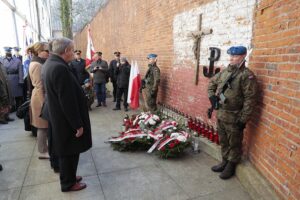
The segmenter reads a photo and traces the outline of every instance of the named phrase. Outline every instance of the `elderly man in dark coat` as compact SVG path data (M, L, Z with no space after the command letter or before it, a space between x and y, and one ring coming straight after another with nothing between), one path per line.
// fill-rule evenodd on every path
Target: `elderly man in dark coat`
M45 63L42 70L42 74L44 74L44 84L48 101L49 116L52 126L53 146L55 154L59 156L59 165L61 189L63 192L80 190L86 188L86 184L80 182L83 178L76 175L79 158L79 154L86 151L91 148L92 144L91 131L88 109L84 94L76 78L72 73L69 65L68 64L73 58L74 44L72 40L65 38L57 38L50 42L49 46L50 48L51 54Z

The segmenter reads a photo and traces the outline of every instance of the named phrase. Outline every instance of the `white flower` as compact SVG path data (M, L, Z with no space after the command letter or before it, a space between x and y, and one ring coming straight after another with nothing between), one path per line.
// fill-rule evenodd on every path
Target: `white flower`
M156 121L152 118L151 117L148 121L149 124L151 125L155 125L156 123Z
M182 142L186 142L187 138L185 136L179 135L177 138L178 141Z
M179 135L179 133L175 132L176 133L172 133L170 137L173 138L177 138Z

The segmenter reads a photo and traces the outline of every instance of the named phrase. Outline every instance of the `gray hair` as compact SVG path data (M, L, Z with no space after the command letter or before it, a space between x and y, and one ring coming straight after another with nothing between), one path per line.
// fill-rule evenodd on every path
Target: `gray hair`
M71 47L69 46L74 43L73 42L72 40L68 38L63 37L61 38L56 38L52 40L49 44L49 48L50 52L54 53L55 54L61 55L65 53L65 50L69 47Z

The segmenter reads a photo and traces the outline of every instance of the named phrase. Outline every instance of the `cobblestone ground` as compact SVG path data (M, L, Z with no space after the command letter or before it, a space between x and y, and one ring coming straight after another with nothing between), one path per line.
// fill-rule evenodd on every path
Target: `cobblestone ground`
M37 149L36 138L32 137L30 133L23 130L23 121L18 119L7 125L0 125L0 162L3 166L4 170L0 172L0 200L14 200L18 199L27 200L44 200L49 199L58 200L62 199L99 200L123 200L127 199L138 200L162 200L166 199L175 200L205 200L219 199L226 200L244 200L251 199L247 193L236 178L225 181L218 178L218 174L214 173L210 170L211 166L218 162L201 151L199 154L187 153L183 158L172 160L163 160L154 155L150 155L146 153L122 153L112 150L109 144L103 143L109 136L116 135L121 128L121 123L122 119L125 115L125 111L112 111L114 105L109 98L107 107L94 108L90 113L92 127L93 141L93 148L87 152L81 154L78 169L78 175L83 176L83 182L87 183L87 189L78 192L66 193L60 193L59 176L52 171L47 160L39 160L37 157ZM131 110L129 114L134 113Z

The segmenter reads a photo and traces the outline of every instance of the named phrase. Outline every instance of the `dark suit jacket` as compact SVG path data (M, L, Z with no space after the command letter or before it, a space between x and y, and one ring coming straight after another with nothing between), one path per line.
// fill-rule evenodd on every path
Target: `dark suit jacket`
M47 97L48 112L52 127L54 153L59 156L78 154L88 150L92 145L91 131L89 115L86 100L83 92L78 82L72 73L68 65L61 57L52 54L45 63L42 70L44 85ZM76 131L79 127L83 127L84 134L80 138L75 137Z
M126 63L127 64L122 65L115 70L115 74L117 78L117 84L118 88L128 88L129 84L130 72L130 68L131 68L130 64Z

